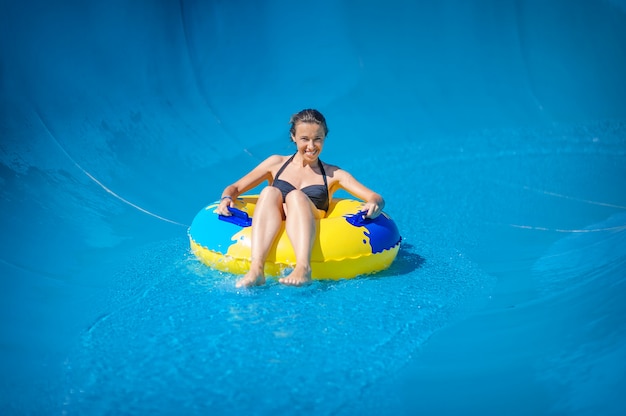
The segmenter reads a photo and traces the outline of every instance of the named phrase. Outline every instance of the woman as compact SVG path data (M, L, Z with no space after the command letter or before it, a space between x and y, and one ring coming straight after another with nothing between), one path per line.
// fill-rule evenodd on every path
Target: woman
M296 265L289 275L278 280L283 284L299 286L311 281L311 253L316 233L316 220L325 217L333 193L341 188L364 201L363 210L367 210L366 218L376 218L384 208L383 198L357 181L352 175L336 166L324 163L319 159L328 131L324 116L318 110L306 109L292 116L290 129L291 139L296 144L296 153L290 156L273 155L269 157L236 182L224 189L217 211L218 214L229 216L228 206L234 207L234 200L243 193L266 181L271 184L262 190L257 201L253 218L251 240L251 266L247 274L236 283L237 288L265 284L264 266L268 253L280 230L283 220L296 257Z

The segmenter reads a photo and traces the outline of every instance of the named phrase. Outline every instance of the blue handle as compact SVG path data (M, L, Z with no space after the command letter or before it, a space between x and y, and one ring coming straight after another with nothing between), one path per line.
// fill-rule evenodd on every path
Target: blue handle
M373 221L373 220L369 218L365 218L365 215L367 215L367 210L363 210L354 214L345 216L346 220L352 225L358 227L369 223Z
M252 225L252 218L249 217L248 213L233 207L228 207L228 209L232 215L230 216L218 215L219 219L223 221L232 223L242 227L248 227Z

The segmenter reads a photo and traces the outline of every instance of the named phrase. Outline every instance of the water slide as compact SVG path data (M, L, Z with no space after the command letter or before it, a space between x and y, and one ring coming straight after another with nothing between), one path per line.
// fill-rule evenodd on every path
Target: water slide
M0 0L0 411L4 414L128 414L232 412L252 413L373 414L468 414L624 414L626 332L624 299L626 260L626 7L624 0L330 1L158 1ZM253 294L235 292L232 278L205 271L188 253L186 230L198 210L219 196L223 187L273 153L291 153L287 124L290 114L307 107L321 109L331 128L322 159L341 165L383 194L405 240L397 261L385 276L289 291L275 283ZM245 322L264 322L274 336L262 345L271 351L280 342L292 342L282 355L260 355L267 364L248 374L242 357L253 341L236 331L235 314ZM311 318L288 331L261 313L262 304L327 318L325 326ZM300 363L307 328L333 341L337 359L326 362L329 350ZM283 387L278 393L266 386L238 394L237 383L256 378ZM204 323L215 333L198 346L191 340ZM195 353L211 355L210 368L198 369ZM225 350L206 346L222 336L233 340ZM208 298L217 304L209 319L199 313ZM277 297L299 301L301 306L273 305ZM320 307L323 302L343 313L341 319ZM307 372L279 367L288 359ZM369 305L359 310L346 308L345 301ZM154 369L142 361L146 356L161 364ZM162 325L185 321L176 332ZM259 324L248 332L264 340ZM363 356L354 353L354 343L362 343ZM186 338L195 348L177 349ZM163 318L148 322L148 311ZM303 379L305 388L288 390Z

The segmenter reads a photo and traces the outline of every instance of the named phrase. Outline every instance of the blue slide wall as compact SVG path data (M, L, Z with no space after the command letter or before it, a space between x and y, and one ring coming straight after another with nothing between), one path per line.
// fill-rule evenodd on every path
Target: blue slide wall
M448 178L430 174L440 163L471 162L471 173L517 186L522 194L524 177L537 188L574 199L600 201L612 211L590 213L588 217L556 213L543 223L533 222L541 209L513 196L509 208L527 228L582 229L626 209L625 175L626 71L626 2L619 0L550 0L339 1L297 2L282 1L114 0L105 2L76 0L0 0L0 374L0 408L13 412L35 412L63 400L38 398L55 383L68 350L108 305L101 293L116 287L110 278L120 265L154 243L182 236L198 209L218 196L224 186L272 153L289 153L288 116L305 107L319 108L328 117L331 133L324 157L365 176L377 190L389 186L378 175L399 177L407 194L419 195L408 204L422 210L421 222L437 217L428 200L456 213L438 229L452 235L469 221L460 211L501 219L499 212L482 199L499 197L476 195L478 208L466 204L456 206L454 165ZM461 334L483 330L477 317L462 327L452 325L419 350L426 358L409 359L398 375L419 388L432 386L431 403L411 405L409 392L398 400L409 402L403 409L436 410L452 390L464 401L463 386L481 371L465 368L466 378L444 383L437 375L453 376L449 357ZM544 254L561 235L534 234L510 243L528 255L523 265L500 263L489 256L503 247L484 231L488 248L468 248L485 272L506 282L506 296L515 297L529 288L522 274ZM555 165L520 162L514 181L481 160L481 154L514 155L524 141L531 141L528 156L567 154L580 156L571 172L587 171L591 178L582 185L542 175ZM495 375L499 364L484 357L483 338L476 336L463 363L485 361ZM400 193L385 195L401 226L410 224ZM614 283L623 289L624 247L616 246ZM625 409L612 392L606 410ZM623 374L607 382L609 391L624 384ZM500 315L489 321L505 333L506 319ZM624 324L614 333L617 344L624 345ZM573 143L564 137L579 134L590 141ZM624 348L613 356L623 370ZM618 230L623 244L623 223L607 225ZM402 156L423 152L424 161ZM599 155L611 160L608 164L593 158ZM419 231L437 235L434 228ZM502 140L496 132L510 132ZM594 151L597 141L606 146ZM597 128L607 134L598 139Z

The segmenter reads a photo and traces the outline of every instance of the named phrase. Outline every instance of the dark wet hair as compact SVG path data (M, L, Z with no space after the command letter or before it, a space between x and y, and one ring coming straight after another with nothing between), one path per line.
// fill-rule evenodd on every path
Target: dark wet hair
M312 109L305 109L291 116L290 122L291 124L290 132L292 136L295 135L296 127L297 123L301 122L310 123L314 123L320 125L324 130L325 137L328 133L328 129L325 118L318 110Z

